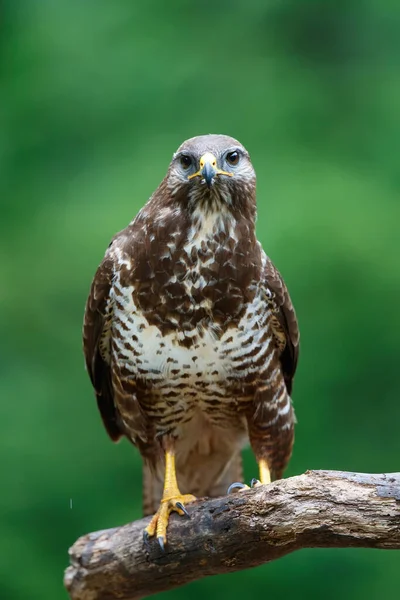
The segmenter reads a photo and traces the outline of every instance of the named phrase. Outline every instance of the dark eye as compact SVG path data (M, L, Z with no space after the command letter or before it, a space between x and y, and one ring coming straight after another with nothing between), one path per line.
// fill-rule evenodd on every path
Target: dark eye
M184 169L186 170L191 167L193 162L191 157L188 155L182 155L180 158L180 163L183 168Z
M232 151L227 154L226 157L227 162L231 165L237 165L239 161L240 155L238 151Z

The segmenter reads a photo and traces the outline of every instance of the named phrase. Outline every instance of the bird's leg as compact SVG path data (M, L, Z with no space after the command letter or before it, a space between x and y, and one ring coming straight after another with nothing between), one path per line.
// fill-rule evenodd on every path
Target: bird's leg
M233 490L238 489L241 491L247 489L248 489L262 485L271 483L271 475L267 460L265 459L258 459L259 475L259 480L255 478L252 479L250 486L239 482L234 483L229 486L227 493L230 494Z
M195 496L188 494L181 494L177 482L175 464L175 454L173 444L169 444L165 452L165 473L163 494L159 508L144 531L145 538L156 536L161 547L163 550L166 542L166 532L170 514L174 511L181 515L185 515L189 517L185 505L196 500Z
M251 483L251 487L255 487L259 485L262 485L271 483L271 475L270 470L268 466L267 460L263 459L258 460L259 472L259 480L255 479L256 478L252 479Z

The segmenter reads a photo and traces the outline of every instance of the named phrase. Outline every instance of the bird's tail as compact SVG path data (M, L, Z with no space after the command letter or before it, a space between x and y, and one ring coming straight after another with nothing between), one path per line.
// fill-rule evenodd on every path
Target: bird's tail
M184 494L189 493L199 498L204 497L217 497L225 495L231 483L243 480L242 459L240 450L229 456L221 452L213 452L206 455L200 452L198 448L194 448L187 456L177 457L176 468L179 489ZM143 510L144 516L155 513L159 506L162 497L164 473L162 463L156 471L152 470L148 464L144 462L143 469Z

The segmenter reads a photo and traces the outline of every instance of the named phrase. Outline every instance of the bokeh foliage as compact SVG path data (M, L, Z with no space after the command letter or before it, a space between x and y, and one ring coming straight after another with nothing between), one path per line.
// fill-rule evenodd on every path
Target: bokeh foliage
M126 225L162 178L173 151L186 138L203 132L227 133L240 139L249 149L258 173L259 237L288 282L298 313L302 335L302 353L294 397L298 420L294 455L287 474L298 474L311 467L379 472L399 470L399 399L400 199L399 150L400 128L400 4L391 0L266 1L261 0L202 2L151 0L144 2L93 0L8 0L1 3L0 70L0 264L1 340L0 421L2 456L0 507L0 597L9 600L63 598L62 574L67 562L67 548L80 534L126 522L140 516L141 469L139 456L126 441L114 448L103 430L83 363L80 338L83 309L91 279L112 234ZM398 590L399 554L386 551L303 551L256 570L205 580L171 593L164 598L250 596L346 599L393 597ZM253 457L246 451L246 477L255 475Z

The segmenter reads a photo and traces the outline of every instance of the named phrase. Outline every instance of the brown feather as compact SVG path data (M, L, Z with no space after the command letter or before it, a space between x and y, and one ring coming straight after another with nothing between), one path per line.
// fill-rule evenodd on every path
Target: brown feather
M283 348L280 355L280 359L288 393L290 395L292 391L293 381L297 366L299 353L299 329L295 311L287 288L279 272L274 265L271 260L267 257L264 273L266 287L274 294L272 300L275 306L278 322L280 326L276 328L278 339L283 332L284 340Z
M100 343L104 338L105 330L110 327L109 320L109 298L112 276L112 261L107 253L94 277L85 310L83 332L83 345L86 367L95 391L98 407L104 424L108 433L113 441L117 441L123 433L119 427L117 411L114 403L110 364L106 361L105 353L100 351ZM110 346L111 342L104 342ZM109 347L106 351L111 352Z

